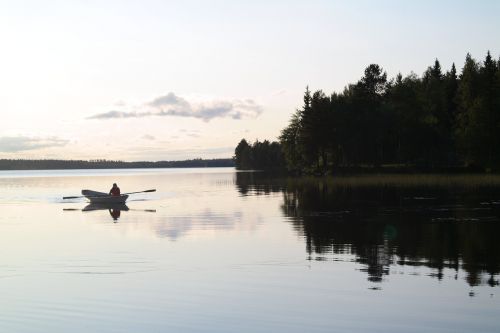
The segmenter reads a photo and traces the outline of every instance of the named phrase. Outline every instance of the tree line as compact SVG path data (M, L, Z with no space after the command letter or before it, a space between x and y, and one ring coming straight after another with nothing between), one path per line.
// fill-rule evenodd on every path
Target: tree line
M487 170L500 170L500 60L493 59L489 51L483 61L477 61L467 54L462 70L458 74L454 63L445 73L437 59L420 77L414 73L405 76L400 74L389 80L385 71L378 64L371 64L365 69L363 77L357 82L349 85L341 92L327 95L321 90L312 92L307 88L304 95L304 105L293 114L287 127L282 130L278 140L287 170L303 173L324 173L336 168L396 166L403 168L433 169L463 167ZM236 167L245 168L248 156L252 156L253 145L248 148L242 140L235 151ZM268 143L275 149L278 143Z
M101 159L97 160L67 160L45 159L34 160L18 159L0 159L0 170L39 170L62 169L105 169L128 168L179 168L202 167L233 167L235 162L231 159L195 159L179 161L165 161L149 162L145 161L131 162L117 161Z
M273 169L281 169L285 167L285 161L281 144L277 142L269 142L267 139L262 142L257 140L252 144L250 144L243 138L236 147L234 159L236 168L245 170L258 169L262 169L266 170Z

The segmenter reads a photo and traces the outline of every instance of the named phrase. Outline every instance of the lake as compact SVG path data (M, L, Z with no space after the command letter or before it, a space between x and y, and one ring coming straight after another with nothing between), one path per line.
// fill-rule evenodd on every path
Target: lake
M0 332L445 332L498 332L500 327L500 176L390 175L328 178L285 178L258 172L237 172L231 168L205 169L156 169L33 171L0 171ZM131 195L125 208L92 207L83 199L62 200L63 196L78 195L83 188L107 192L115 181L125 193L155 188L157 192Z

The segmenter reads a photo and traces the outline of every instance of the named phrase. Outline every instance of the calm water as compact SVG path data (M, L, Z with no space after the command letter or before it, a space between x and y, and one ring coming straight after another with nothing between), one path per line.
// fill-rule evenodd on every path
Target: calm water
M232 169L209 169L50 171L0 172L0 332L386 332L500 332L500 178L479 176L464 177L412 176L353 177L326 180L308 179L281 179L260 173L237 173ZM81 199L62 201L62 196L79 194L81 189L107 190L116 181L124 192L156 188L157 192L132 196L123 209L96 209Z

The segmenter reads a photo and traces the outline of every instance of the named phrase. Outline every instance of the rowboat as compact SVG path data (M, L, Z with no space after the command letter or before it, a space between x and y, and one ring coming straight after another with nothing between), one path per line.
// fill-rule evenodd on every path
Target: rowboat
M88 199L92 203L115 204L124 204L130 194L145 193L156 192L156 189L149 189L151 190L138 191L125 193L118 196L114 196L107 194L109 193L95 191L91 190L81 190L82 196L64 196L63 198L64 200L69 199L76 199L84 197Z
M106 204L124 204L126 201L129 195L123 194L119 196L112 196L107 193L89 190L82 190L82 195L86 197L91 203Z

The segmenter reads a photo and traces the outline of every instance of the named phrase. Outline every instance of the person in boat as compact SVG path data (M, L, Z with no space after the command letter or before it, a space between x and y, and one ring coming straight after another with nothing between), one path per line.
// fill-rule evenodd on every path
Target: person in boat
M109 195L114 196L120 196L121 194L120 189L115 182L114 184L113 182L113 185L109 193Z

